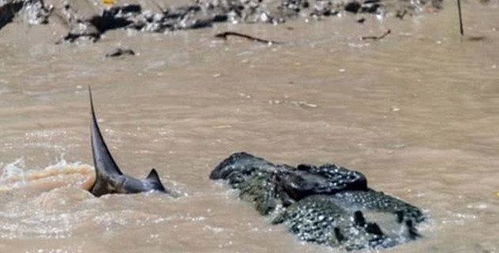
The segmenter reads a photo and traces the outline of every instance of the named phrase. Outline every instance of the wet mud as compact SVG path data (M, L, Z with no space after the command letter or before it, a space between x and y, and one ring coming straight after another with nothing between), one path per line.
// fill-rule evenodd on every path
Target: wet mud
M47 24L51 15L66 26L68 30L67 34L59 42L74 42L82 39L94 42L99 40L103 34L111 30L120 29L132 29L147 32L164 33L168 31L205 28L221 22L238 23L260 23L281 24L291 19L302 18L310 18L321 19L322 17L335 16L344 12L355 13L364 13L376 15L394 15L402 19L407 13L416 14L428 6L435 9L441 8L441 0L409 2L404 0L398 0L386 3L382 0L366 0L362 1L352 0L341 1L323 0L250 1L232 0L199 0L186 5L174 6L169 6L155 2L153 10L136 3L121 2L117 5L107 5L89 0L80 0L75 2L55 0L7 0L0 5L0 28L13 20L15 16L22 16L24 21L30 24ZM93 6L93 8L82 9L82 5Z

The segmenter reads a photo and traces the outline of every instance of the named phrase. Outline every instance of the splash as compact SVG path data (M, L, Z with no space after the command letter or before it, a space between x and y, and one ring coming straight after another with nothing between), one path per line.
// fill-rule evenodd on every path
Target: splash
M2 173L0 177L0 193L13 191L34 192L43 192L62 187L74 187L89 190L94 183L95 179L94 167L78 162L68 163L62 156L56 163L40 170L27 169L23 157L11 163L6 164L1 170Z
M25 166L24 158L20 158L15 161L6 165L3 169L3 173L0 177L0 182L4 182L2 181L7 180L10 178L18 178L23 179L18 183L22 184L25 183L24 175L24 171L23 169Z

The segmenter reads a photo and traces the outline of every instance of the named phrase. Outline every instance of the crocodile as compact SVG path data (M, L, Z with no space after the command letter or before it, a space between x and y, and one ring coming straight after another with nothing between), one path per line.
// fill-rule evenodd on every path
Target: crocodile
M231 188L239 190L239 198L254 203L256 209L261 215L268 216L272 224L283 224L300 240L351 250L370 248L375 249L392 247L421 237L416 227L419 223L424 222L426 218L421 209L404 201L368 187L367 178L360 172L351 170L332 164L327 164L320 166L301 164L295 167L284 164L274 164L263 159L244 152L233 154L219 164L210 174L210 180L225 180Z

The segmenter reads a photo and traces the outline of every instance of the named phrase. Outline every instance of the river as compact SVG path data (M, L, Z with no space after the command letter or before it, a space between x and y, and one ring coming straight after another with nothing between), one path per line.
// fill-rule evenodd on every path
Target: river
M423 208L430 219L419 227L423 238L382 252L499 252L499 14L499 2L464 1L465 37L459 35L455 1L446 1L441 12L400 19L368 16L363 24L356 22L359 16L345 15L319 21L298 19L282 25L254 24L219 24L213 28L157 34L110 30L100 42L55 45L54 37L46 34L64 35L64 30L57 26L28 26L17 23L8 24L0 32L0 167L6 172L31 170L40 171L51 165L78 166L92 165L89 128L90 118L87 85L92 86L96 111L105 138L121 168L131 175L143 178L154 166L167 186L177 190L182 197L174 198L158 194L109 195L97 199L80 187L72 186L40 192L11 190L0 194L0 252L335 252L335 249L299 242L281 226L272 226L247 203L237 199L237 195L222 184L207 179L211 170L234 151L246 151L275 162L288 164L333 162L365 173L371 186ZM231 37L225 42L212 36L227 29L286 43L271 46ZM115 59L105 58L104 54L118 46L132 48L138 55ZM389 29L393 32L380 41L359 40L361 36L380 35Z

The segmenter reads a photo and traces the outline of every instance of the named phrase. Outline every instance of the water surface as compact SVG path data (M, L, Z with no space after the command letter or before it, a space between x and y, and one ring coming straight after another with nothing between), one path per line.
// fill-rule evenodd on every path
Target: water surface
M157 194L113 195L96 198L76 186L29 194L11 190L0 197L0 252L331 252L336 250L298 241L281 226L272 226L247 203L238 200L235 193L207 178L211 169L233 152L246 151L278 163L334 163L364 172L371 186L422 207L431 219L420 227L423 239L385 251L390 252L498 252L499 210L499 53L499 3L493 0L484 5L472 1L464 3L465 37L459 37L455 5L447 1L443 12L415 17L379 19L367 15L365 24L354 22L358 17L347 15L340 18L289 22L283 25L219 25L211 29L158 34L112 31L96 44L54 45L55 38L46 34L64 35L65 30L57 25L28 27L14 22L0 31L0 168L22 158L25 164L14 165L26 170L41 170L59 160L92 164L89 134L89 104L86 86L92 85L96 109L104 135L119 165L132 176L143 177L154 166L168 185L183 193L177 199ZM213 39L214 33L235 30L287 43L269 46L233 38L226 42ZM134 49L140 55L121 59L105 59L105 53L120 45ZM361 41L362 36L381 34L388 29L393 33L380 41Z

